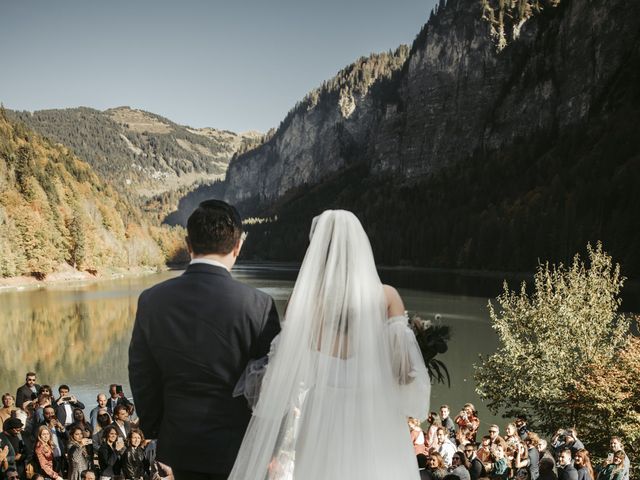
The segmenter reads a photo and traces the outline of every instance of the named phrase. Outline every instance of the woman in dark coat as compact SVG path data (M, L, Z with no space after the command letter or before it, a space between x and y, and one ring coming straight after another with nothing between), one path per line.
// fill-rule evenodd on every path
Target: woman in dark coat
M122 474L126 480L140 480L148 477L147 470L147 463L145 458L144 443L144 435L139 429L132 429L127 437L128 445L122 456Z
M103 439L98 452L98 459L101 471L100 480L108 480L114 477L119 477L121 473L121 457L125 450L124 443L119 437L115 426L109 425L103 431Z

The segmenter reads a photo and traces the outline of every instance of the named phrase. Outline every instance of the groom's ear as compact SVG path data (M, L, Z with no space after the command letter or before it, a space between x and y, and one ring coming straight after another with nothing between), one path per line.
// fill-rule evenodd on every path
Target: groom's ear
M185 240L187 248L188 253L191 255L193 255L193 251L192 246L190 240L188 236L185 236Z
M239 255L244 242L243 238L240 238L236 244L232 251L233 255L233 256L237 258Z

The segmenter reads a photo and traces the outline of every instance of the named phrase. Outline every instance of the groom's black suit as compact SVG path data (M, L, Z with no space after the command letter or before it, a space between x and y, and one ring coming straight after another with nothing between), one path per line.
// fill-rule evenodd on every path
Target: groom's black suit
M184 274L148 289L140 295L137 314L129 350L129 378L142 430L148 438L158 438L157 458L177 470L212 474L227 475L232 468L251 414L244 397L232 398L232 391L249 360L267 355L272 338L280 331L278 315L272 297L234 280L228 271L221 267L198 263L190 265Z

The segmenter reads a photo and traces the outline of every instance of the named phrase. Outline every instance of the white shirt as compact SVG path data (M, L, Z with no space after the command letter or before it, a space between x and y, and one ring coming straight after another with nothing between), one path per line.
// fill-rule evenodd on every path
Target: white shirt
M447 438L444 443L440 445L439 452L442 457L445 464L449 468L452 464L452 458L454 454L455 454L457 450L454 444Z
M196 258L191 260L190 265L195 264L206 264L214 266L221 267L228 271L230 271L228 267L222 263L218 261L204 258Z

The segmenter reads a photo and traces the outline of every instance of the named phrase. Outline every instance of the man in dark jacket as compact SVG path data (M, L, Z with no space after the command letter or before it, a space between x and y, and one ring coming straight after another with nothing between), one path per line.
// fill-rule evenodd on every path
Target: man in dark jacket
M558 473L558 480L578 480L578 473L572 463L572 455L571 450L567 448L560 452L559 458Z
M25 384L18 388L16 394L16 406L23 410L24 402L35 399L37 397L37 393L40 387L36 382L36 374L33 372L27 372L25 380Z
M469 468L468 468L471 480L476 480L482 477L486 476L486 473L484 465L477 457L476 453L477 449L477 444L470 442L464 446L464 452L466 456L469 463Z
M157 460L172 467L176 480L203 480L226 479L230 473L251 415L246 399L231 395L249 360L261 358L268 353L271 341L280 330L278 315L273 299L268 295L235 280L230 273L243 244L242 223L236 209L222 201L210 200L201 203L187 221L188 245L192 260L184 274L148 289L141 294L129 350L129 377L141 427L148 438L157 438Z
M13 451L13 458L7 458L10 467L15 467L21 478L25 478L25 461L28 453L24 443L21 437L21 432L24 425L20 419L12 417L3 422L3 431L0 435L0 445L5 445L10 444Z

